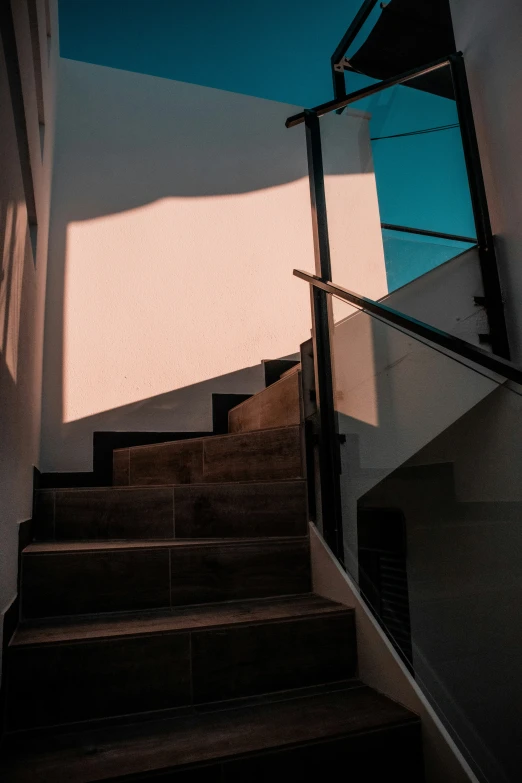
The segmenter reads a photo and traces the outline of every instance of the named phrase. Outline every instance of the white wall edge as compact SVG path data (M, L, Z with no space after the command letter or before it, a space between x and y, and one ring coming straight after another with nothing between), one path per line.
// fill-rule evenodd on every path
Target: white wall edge
M416 682L412 677L381 628L360 597L355 583L343 569L313 523L309 523L313 592L352 607L355 611L356 618L359 676L363 682L418 714L422 722L423 742L426 770L426 783L480 783L462 754ZM368 639L368 629L372 638ZM378 670L374 669L377 662Z

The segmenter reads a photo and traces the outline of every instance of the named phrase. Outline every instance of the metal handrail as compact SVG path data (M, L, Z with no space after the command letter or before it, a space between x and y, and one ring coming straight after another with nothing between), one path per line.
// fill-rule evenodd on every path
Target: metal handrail
M451 59L455 55L451 55L440 59L422 67L413 69L397 76L381 81L352 93L340 99L336 99L326 102L315 107L309 110L318 116L322 116L331 112L344 108L350 104L386 89L432 72L451 64ZM305 116L305 110L295 115L290 116L285 123L286 128L294 127L304 122Z
M289 117L285 124L289 128L304 122L314 144L309 146L309 157L316 162L310 165L315 166L322 177L322 161L320 137L319 117L331 112L339 110L350 104L388 88L408 81L444 67L450 66L458 116L477 238L472 242L478 246L479 261L484 287L484 298L490 332L491 345L494 353L506 359L510 358L509 342L505 317L503 298L490 219L477 142L463 56L459 52L360 90L340 99L333 100ZM321 208L321 220L326 227L326 215ZM318 271L326 277L330 275L324 268ZM312 148L316 148L316 153L312 154ZM326 258L324 253L323 264Z
M522 369L511 362L494 355L457 337L378 302L352 292L331 282L301 270L294 270L293 274L311 285L353 305L358 308L373 315L415 337L420 337L455 354L497 374L506 379L522 384Z
M477 243L477 238L463 236L428 230L385 223L381 222L381 228L394 231L415 234L461 242L476 245Z

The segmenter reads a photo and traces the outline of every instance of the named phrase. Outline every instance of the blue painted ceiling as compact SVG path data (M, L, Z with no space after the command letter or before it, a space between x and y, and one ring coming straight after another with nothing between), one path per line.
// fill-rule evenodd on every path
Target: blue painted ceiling
M360 5L361 0L267 0L255 3L242 0L113 0L59 0L60 52L63 57L208 86L304 106L313 105L332 98L332 86L329 66L330 56Z

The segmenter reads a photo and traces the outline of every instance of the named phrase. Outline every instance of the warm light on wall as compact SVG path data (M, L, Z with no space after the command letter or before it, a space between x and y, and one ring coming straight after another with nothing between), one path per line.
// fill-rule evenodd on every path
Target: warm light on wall
M22 300L22 291L24 268L27 246L27 212L24 201L11 201L6 204L5 221L0 227L0 236L2 236L2 258L0 288L0 348L6 365L13 381L16 385L17 380L20 324Z
M67 231L64 304L64 399L63 422L68 422L193 384L259 363L263 359L295 353L309 332L309 305L306 287L291 283L293 265L314 268L310 226L301 222L308 211L308 181L300 180L289 184L245 194L195 198L167 198L131 211L70 224Z
M264 384L261 361L295 354L310 334L311 318L308 286L292 277L293 268L315 269L305 135L303 129L286 130L284 121L297 107L226 92L64 59L61 63L61 85L52 213L46 319L42 459L46 470L90 470L93 432L98 430L207 431L212 428L212 394L255 394ZM325 136L325 173L332 253L339 283L377 298L386 293L386 273L366 114L346 112L333 121Z

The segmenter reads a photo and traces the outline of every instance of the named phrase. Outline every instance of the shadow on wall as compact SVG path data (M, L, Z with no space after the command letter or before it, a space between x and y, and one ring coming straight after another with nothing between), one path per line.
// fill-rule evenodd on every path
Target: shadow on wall
M61 59L47 295L41 464L44 471L90 469L92 429L175 430L209 430L211 392L254 393L263 387L260 361L294 354L311 330L308 289L291 278L294 266L314 269L306 154L303 129L288 131L283 122L297 107L218 90ZM379 284L369 295L384 295L386 282L367 119L356 116L340 127L349 142L328 165L339 181L347 174L356 208L349 210L354 232L363 236L360 258L379 258ZM142 401L162 399L168 395L168 426L163 410ZM359 231L365 220L368 231Z
M182 388L144 399L69 422L56 423L60 418L60 397L55 400L56 408L50 410L48 419L53 429L49 431L42 429L42 441L47 447L47 461L65 466L64 471L91 471L93 467L93 433L102 431L115 432L139 431L148 432L212 432L212 394L252 394L264 388L264 367L260 364Z
M135 208L165 197L198 197L247 193L293 182L307 176L303 127L287 130L284 126L285 119L300 107L211 88L61 59L58 146L59 157L57 173L64 172L74 198L67 200L70 220L84 220ZM360 157L337 157L336 175L361 173L361 159L372 165L368 157L367 133L365 128L360 137ZM77 144L67 145L67 136L77 138ZM58 184L62 187L66 182L61 177Z

